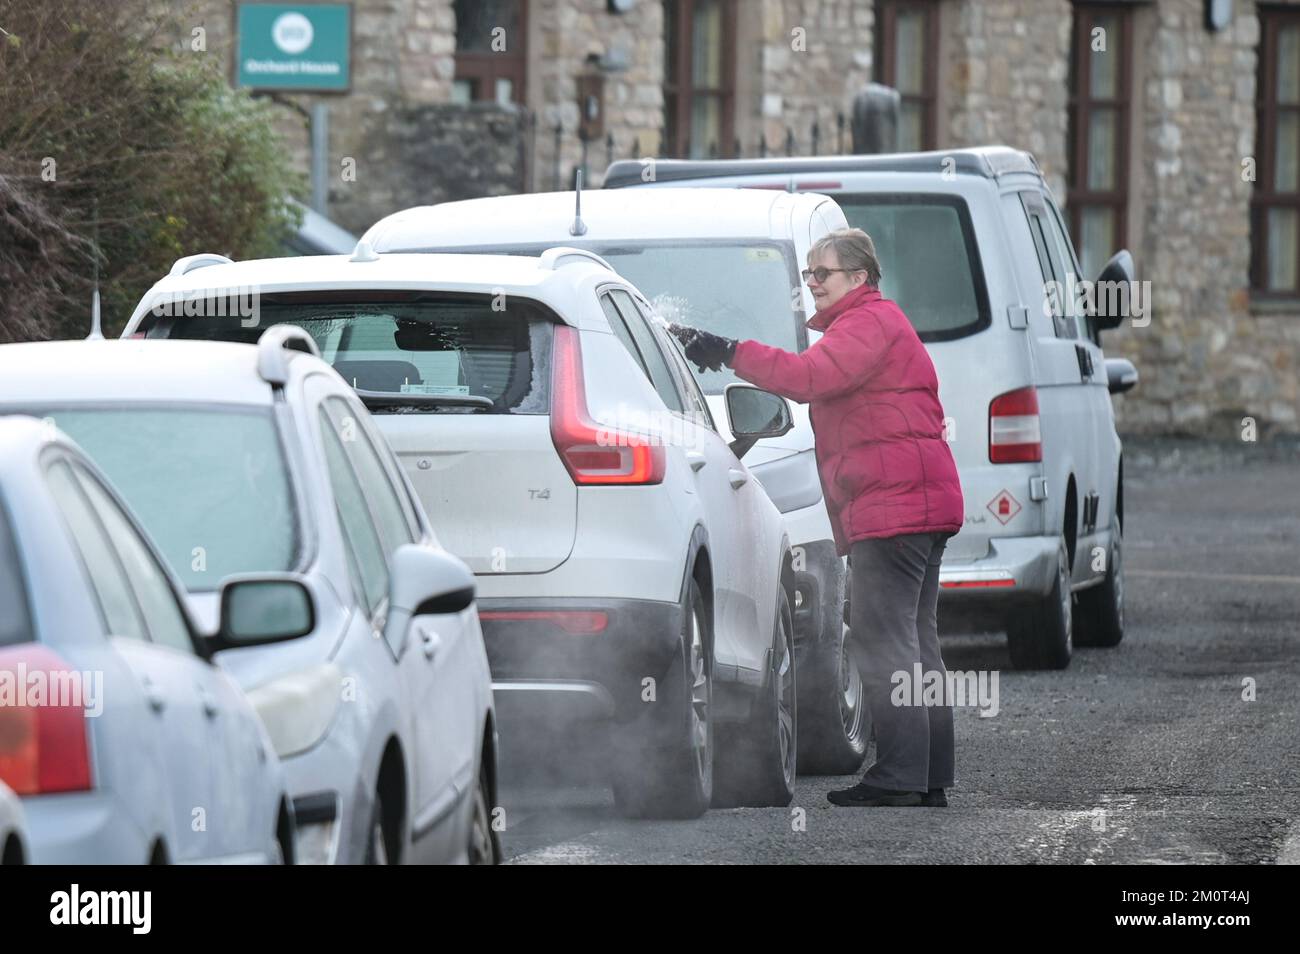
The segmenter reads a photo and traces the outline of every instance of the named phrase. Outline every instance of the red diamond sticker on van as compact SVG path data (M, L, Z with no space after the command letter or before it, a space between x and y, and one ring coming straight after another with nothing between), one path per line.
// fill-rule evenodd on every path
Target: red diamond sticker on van
M987 508L998 520L1001 524L1005 525L1021 511L1021 506L1008 490L1004 489L988 503Z

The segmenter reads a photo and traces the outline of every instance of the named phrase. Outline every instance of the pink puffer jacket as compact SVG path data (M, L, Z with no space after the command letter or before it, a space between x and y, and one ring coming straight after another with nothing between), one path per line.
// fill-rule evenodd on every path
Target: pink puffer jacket
M739 342L731 366L738 376L758 386L809 406L820 478L838 552L846 556L852 543L864 539L927 532L958 532L963 522L963 498L955 462L943 435L943 417L934 365L904 313L873 286L863 285L808 320L807 327L824 332L822 338L802 353L792 353L751 340Z

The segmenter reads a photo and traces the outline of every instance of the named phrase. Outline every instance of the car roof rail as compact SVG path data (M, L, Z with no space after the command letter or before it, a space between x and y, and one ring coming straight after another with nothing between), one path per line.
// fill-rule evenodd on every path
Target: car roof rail
M571 263L568 259L580 259L593 262L612 272L616 270L604 258L589 250L565 246L557 246L545 250L540 256L539 267L548 270L552 271Z
M232 258L216 253L200 253L181 258L176 261L169 272L169 277L180 277L195 269L216 264L234 264Z
M278 324L270 327L259 337L257 344L258 352L257 367L259 375L266 382L274 386L285 386L289 377L289 362L295 353L301 353L320 358L320 351L314 339L303 328L286 324Z

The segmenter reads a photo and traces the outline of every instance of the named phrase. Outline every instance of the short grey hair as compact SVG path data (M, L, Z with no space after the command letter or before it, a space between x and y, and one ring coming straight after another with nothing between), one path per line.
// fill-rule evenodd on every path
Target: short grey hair
M834 252L841 266L850 271L866 271L868 284L878 286L881 280L882 272L873 241L865 231L857 228L844 228L830 232L814 243L810 250L810 257L819 256L828 250Z

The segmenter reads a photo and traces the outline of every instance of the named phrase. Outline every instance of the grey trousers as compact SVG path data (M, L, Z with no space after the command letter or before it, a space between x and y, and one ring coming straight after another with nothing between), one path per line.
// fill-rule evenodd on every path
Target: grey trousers
M862 779L867 784L886 789L921 792L953 785L955 756L952 700L945 691L946 671L940 652L936 619L940 564L949 533L924 533L865 540L851 544L850 642L862 676L865 697L874 726L876 758ZM923 705L922 694L914 692L918 662L921 674L939 673L938 705Z

